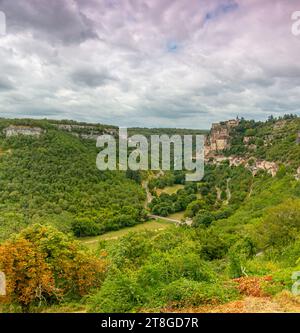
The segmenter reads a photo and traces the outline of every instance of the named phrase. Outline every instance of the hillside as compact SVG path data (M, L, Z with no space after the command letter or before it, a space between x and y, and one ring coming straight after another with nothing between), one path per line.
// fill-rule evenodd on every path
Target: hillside
M192 220L192 229L184 225L180 228L162 232L131 234L113 243L107 242L99 244L99 251L104 250L108 252L112 262L116 265L114 272L104 283L99 292L92 296L88 304L88 311L111 312L151 311L198 312L298 312L300 299L290 292L295 289L297 277L291 278L299 271L300 247L300 197L299 166L300 147L297 139L300 128L299 119L288 115L284 119L270 119L266 122L258 122L240 120L236 126L231 127L226 137L215 135L211 132L215 140L220 140L225 145L219 149L210 149L204 179L197 184L188 184L174 192L170 191L162 192L163 188L180 185L184 181L180 173L166 173L160 177L150 180L149 187L154 197L149 207L153 213L166 216L175 212L184 212L184 221ZM251 140L257 140L255 148L245 137L251 136Z
M47 121L19 120L21 121L0 120L0 212L1 218L0 239L5 239L10 235L33 223L49 223L66 232L72 230L79 235L90 234L97 234L127 226L133 225L143 220L143 205L145 196L139 184L127 178L125 173L119 172L100 172L96 167L96 157L98 152L94 140L83 136L90 136L100 134L106 129L102 126L94 126L92 130L87 125L78 124L70 131L69 124L62 125ZM37 136L34 132L28 135L16 135L25 128L27 130L40 129L41 133ZM5 133L6 127L17 132L10 136ZM87 126L85 129L79 126ZM112 130L108 126L106 130Z
M27 120L35 135L9 136L2 130L13 124L6 120L1 120L1 155L0 159L1 189L1 219L0 232L5 262L10 264L9 249L18 247L20 242L29 242L35 250L43 255L52 272L57 285L61 286L61 278L56 276L52 263L59 251L50 252L57 247L63 252L67 243L64 235L52 229L51 225L64 232L73 231L74 236L96 236L85 241L91 250L81 248L80 253L93 253L101 262L101 280L94 281L89 275L87 288L74 294L66 293L59 301L51 296L50 301L40 302L33 297L29 305L36 311L76 311L79 305L82 311L103 312L171 311L176 312L243 312L260 311L299 312L299 301L296 291L297 274L300 270L300 170L299 117L286 116L281 119L270 118L266 123L243 120L215 124L206 139L206 162L204 179L197 183L185 183L184 172L175 171L137 174L117 172L100 173L95 166L96 147L93 136L101 132L115 132L112 126L99 126L98 130L91 125ZM183 217L181 227L174 224L164 228L157 222L147 228L127 228L114 234L114 230L134 225L147 220L144 209L146 194L140 178L147 180L151 199L147 209L154 215L168 216L178 214ZM22 230L20 234L8 241L3 241ZM109 231L108 237L97 236ZM150 129L143 129L144 133L151 133ZM16 306L23 303L9 301Z

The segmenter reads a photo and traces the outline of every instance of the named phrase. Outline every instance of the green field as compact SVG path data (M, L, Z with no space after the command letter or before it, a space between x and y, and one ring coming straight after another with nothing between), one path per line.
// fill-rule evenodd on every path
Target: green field
M184 212L179 212L169 215L168 218L174 219L180 221L184 218L184 213L186 212L182 211Z
M177 184L177 185L172 186L168 186L162 189L157 189L157 191L156 191L158 195L162 195L160 194L165 193L171 195L175 193L180 189L183 189L184 187L184 185Z
M79 240L81 241L81 242L91 249L96 249L100 240L115 240L125 235L129 232L136 232L148 230L165 230L163 229L174 227L174 223L161 220L151 220L151 221L136 225L136 226L121 229L121 230L109 232L99 236L91 237L87 237Z

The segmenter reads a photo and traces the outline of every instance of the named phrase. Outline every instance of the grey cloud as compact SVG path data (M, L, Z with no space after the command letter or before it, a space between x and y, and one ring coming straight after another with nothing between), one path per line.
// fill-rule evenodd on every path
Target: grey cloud
M211 122L240 115L249 118L263 119L273 112L278 114L298 112L300 103L300 76L298 56L300 52L300 40L290 34L289 12L295 9L292 3L278 0L234 0L213 0L209 1L185 0L0 0L0 9L6 13L8 22L8 36L0 40L1 75L0 86L0 110L8 115L40 117L67 118L124 125L198 127L209 127ZM207 24L203 24L207 13L218 13ZM181 45L175 50L168 52L167 45Z
M116 77L110 75L108 71L106 70L99 71L91 69L81 69L77 70L71 74L71 78L73 82L78 84L81 85L85 85L89 87L93 88L106 85L114 81L116 81Z
M41 108L31 106L29 107L23 106L25 107L19 107L14 109L13 112L8 110L1 112L2 115L6 117L31 117L35 118L54 117L59 117L59 118L69 114L69 113L65 111L67 110L50 108L50 109L43 107L39 107Z
M163 106L161 104L160 108L151 108L144 110L144 116L145 118L150 117L155 117L160 118L177 120L182 118L191 119L197 116L205 114L207 115L208 113L204 106L190 107L186 105L185 104L185 109L182 109L179 105L177 106L173 106L173 107L169 105Z
M274 113L281 114L285 112L288 110L292 113L298 112L300 111L300 107L298 103L287 101L286 102L273 100L267 99L269 100L264 100L256 104L257 107L268 112Z
M2 91L6 91L13 90L14 88L13 84L11 83L9 79L1 78L0 79L0 92Z
M79 43L89 39L99 38L95 30L94 31L93 23L80 9L75 2L67 0L25 0L0 0L0 9L5 13L7 20L7 32L9 33L29 31L39 38L43 38L46 37L50 41L57 41L65 43Z

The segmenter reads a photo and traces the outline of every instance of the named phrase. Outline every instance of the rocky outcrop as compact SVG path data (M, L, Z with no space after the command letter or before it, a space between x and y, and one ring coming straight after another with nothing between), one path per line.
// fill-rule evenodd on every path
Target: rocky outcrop
M205 155L208 156L217 152L220 151L227 149L230 147L230 133L231 129L235 127L239 124L239 120L237 119L235 120L231 120L223 122L217 123L212 124L212 127L210 132L206 139L205 146Z
M61 130L66 131L77 137L88 140L97 140L97 138L101 135L105 134L109 134L115 136L117 136L118 131L114 128L109 128L99 129L99 127L90 125L80 125L62 124L58 124L56 125L59 130Z
M255 136L246 136L243 138L243 142L246 147L250 150L255 150L257 149L257 145L253 143L255 142Z
M278 168L277 164L275 162L271 162L263 160L256 160L254 164L252 165L246 165L247 168L251 171L253 175L258 174L256 173L260 170L263 170L272 175L273 178L277 173L278 169Z
M90 140L94 140L96 141L99 136L103 134L104 133L100 133L96 134L91 133L89 134L84 134L78 135L83 139Z
M279 130L283 128L284 128L284 127L286 124L287 123L286 120L278 120L280 121L276 121L273 127L275 131L276 130Z
M5 132L6 137L11 137L20 135L31 136L39 137L40 135L44 133L44 131L43 129L38 127L24 126L20 126L10 125L10 126L4 129L4 134Z
M245 136L243 139L243 143L246 145L248 145L253 138L252 136Z
M235 166L244 165L247 169L251 171L253 175L256 175L259 170L261 170L265 171L270 174L271 174L273 178L276 174L278 170L278 165L274 162L267 161L263 160L258 160L254 158L231 157L230 157L229 156L229 160L230 166Z
M273 176L275 176L278 170L278 165L274 162L267 161L263 160L259 160L252 157L248 158L241 157L235 156L226 157L221 155L217 156L214 156L216 157L210 159L210 162L211 163L218 165L226 161L228 161L230 166L238 166L242 165L246 168L251 171L253 175L256 175L259 170L263 170L272 175ZM300 167L299 169L299 178L300 176ZM209 160L205 160L208 162Z
M238 157L231 156L230 158L229 156L229 164L230 166L234 166L245 165L247 163L247 159L246 158Z
M251 171L253 175L257 174L259 170L263 170L275 177L278 170L278 165L274 162L257 159L248 155L247 157L231 156L227 157L222 154L222 150L230 148L231 129L239 125L239 119L238 119L213 124L210 133L206 138L205 147L205 162L218 165L228 161L230 166L237 166L242 165L246 168ZM242 139L244 144L248 148L248 152L256 150L257 148L256 144L254 144L255 136L246 136ZM281 129L285 124L284 120L276 125L276 129ZM267 144L269 144L273 138L273 135L268 135L265 139ZM298 134L298 139L300 144L300 131ZM299 171L299 179L300 177L300 169Z

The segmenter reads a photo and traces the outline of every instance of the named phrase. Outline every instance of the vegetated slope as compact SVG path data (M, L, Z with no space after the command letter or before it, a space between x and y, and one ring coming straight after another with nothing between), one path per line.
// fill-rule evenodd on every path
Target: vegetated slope
M247 297L259 297L270 300L270 304L278 304L272 298L284 290L290 295L294 281L291 274L300 270L300 183L288 175L281 178L260 179L264 185L263 189L254 189L253 195L244 202L229 218L195 223L193 228L183 227L157 233L131 233L114 242L101 242L99 250L106 251L112 264L110 272L100 290L88 299L88 310L94 312L120 312L143 311L187 311L202 306L223 304L241 299L241 303L230 304L231 308L238 307L235 312L255 311L255 307L250 308ZM289 305L285 308L278 306L276 311L298 311L299 296L294 298L295 306ZM218 311L227 311L225 306Z
M125 226L133 225L143 220L143 206L145 195L140 185L127 177L124 172L99 171L96 167L96 160L97 152L95 141L81 139L65 131L58 130L55 126L46 121L17 121L1 120L0 157L0 239L5 239L12 233L18 231L32 223L50 223L64 231L73 230L77 236L100 234L108 230L115 230ZM11 123L24 124L41 127L46 131L39 138L25 135L14 136L6 138L2 130Z
M226 306L236 311L250 311L255 307L248 304L254 299L269 300L271 311L298 311L299 296L292 296L291 292L296 280L292 278L292 273L300 271L300 182L295 179L295 171L298 166L298 146L295 140L299 119L288 119L284 126L292 127L294 132L282 132L279 137L273 136L271 144L260 146L264 155L259 155L259 146L255 151L246 146L245 151L235 152L246 158L251 157L254 153L259 158L267 158L274 148L274 162L285 164L280 166L277 175L273 177L263 170L254 175L246 168L230 166L228 162L207 166L205 178L197 184L185 184L185 188L170 197L162 196L160 201L155 202L164 213L165 207L182 205L185 209L186 215L193 219L192 227L183 226L162 231L149 231L127 234L118 240L100 240L98 248L98 256L105 258L109 263L103 283L84 299L89 312L179 311L211 309L226 311ZM166 178L152 183L155 187L169 185L180 181L182 174L172 175L166 174ZM272 120L260 125L259 133L263 133L264 129L270 127L277 131L279 127ZM2 145L4 154L14 150L12 146ZM277 154L275 146L284 151L284 155L289 157L280 159L282 152ZM102 181L114 184L115 178L108 178ZM241 137L245 136L245 128L242 127ZM286 300L275 301L286 295ZM121 173L115 176L124 180ZM242 146L233 142L232 147ZM84 146L90 150L87 141ZM186 202L188 196L192 202ZM286 302L287 308L281 303ZM112 206L104 208L110 210Z
M179 172L167 173L162 177L149 181L149 188L155 198L150 206L153 213L164 216L185 210L185 216L194 219L194 223L209 223L230 216L251 196L255 196L257 191L269 188L264 183L272 183L272 177L263 169L269 160L268 168L272 168L273 175L277 170L278 177L288 174L293 178L300 166L300 119L292 115L277 119L271 117L265 122L258 122L241 119L238 125L230 130L230 148L226 150L215 152L215 156L211 155L209 161L205 166L205 176L197 185L193 184L194 191L190 191L190 185L185 183L185 188L172 195L164 194L160 198L156 196L156 189L176 184L184 184L184 174ZM286 192L286 188L282 188L282 196ZM279 197L268 200L279 201ZM196 200L191 194L198 196Z
M99 312L166 311L218 311L222 312L299 311L299 297L291 294L296 281L291 275L300 270L300 181L295 179L295 171L299 166L299 146L296 141L296 136L299 129L299 119L292 118L280 125L272 120L260 125L259 133L267 132L268 127L275 129L270 143L255 150L234 151L243 157L267 158L279 164L279 170L274 178L265 171L259 171L254 177L250 171L242 166L231 166L226 162L215 165L208 165L204 179L199 184L186 184L185 190L169 196L165 194L161 197L157 197L150 208L160 210L163 215L166 209L174 210L182 200L181 196L185 191L187 196L197 194L197 198L185 206L187 216L193 218L192 228L183 227L165 232L130 234L113 243L108 242L99 244L99 249L107 252L112 263L111 271L100 290L88 299L88 310ZM170 175L165 176L151 184L155 187L170 185ZM231 154L238 145L233 143ZM262 301L267 305L262 309Z
M300 127L300 118L293 115L287 115L278 119L271 117L265 122L258 122L242 119L237 127L233 128L231 134L231 148L224 152L226 156L233 155L245 157L254 157L271 161L281 162L293 168L300 166L300 145L295 143L299 137ZM247 140L246 145L244 140Z

